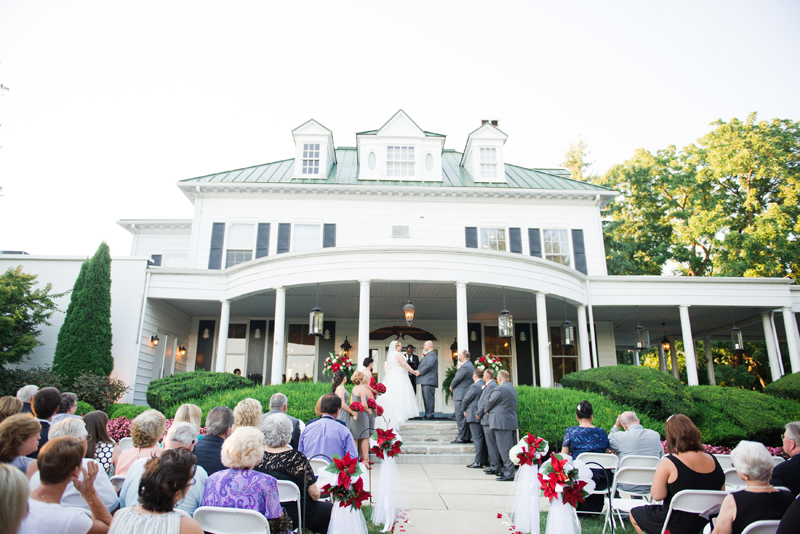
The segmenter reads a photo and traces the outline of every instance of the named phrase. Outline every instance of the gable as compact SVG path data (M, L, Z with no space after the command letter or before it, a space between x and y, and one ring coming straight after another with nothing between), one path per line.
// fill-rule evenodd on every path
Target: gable
M414 122L403 110L399 110L394 116L377 131L376 135L386 137L413 137L418 138L426 136L424 131L419 128Z

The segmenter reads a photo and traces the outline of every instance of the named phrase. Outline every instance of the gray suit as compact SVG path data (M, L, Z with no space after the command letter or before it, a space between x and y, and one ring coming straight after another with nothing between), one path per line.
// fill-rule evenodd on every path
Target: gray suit
M455 416L459 432L458 439L465 441L470 441L470 431L465 419L463 412L465 411L463 400L464 396L471 386L474 367L471 361L466 360L457 371L451 383L455 408Z
M518 427L517 406L517 392L514 386L509 382L505 382L493 389L486 405L486 410L489 414L489 426L495 437L497 445L498 452L503 464L503 476L513 478L515 474L514 464L509 456L510 449L515 445L516 431Z
M481 395L481 389L484 384L483 380L479 379L470 386L461 402L466 412L466 421L470 430L476 453L474 463L481 465L488 465L488 458L484 433L480 421L475 415L477 410L478 402Z
M437 356L434 350L429 350L423 357L417 369L421 374L417 379L417 383L421 388L425 410L425 416L433 419L435 403L435 388L439 386L438 377L438 361Z
M486 406L491 395L497 384L495 380L491 380L484 387L478 402L478 408L475 416L480 419L480 422L483 429L490 467L494 471L500 473L502 464L497 447L497 442L493 431L490 427Z

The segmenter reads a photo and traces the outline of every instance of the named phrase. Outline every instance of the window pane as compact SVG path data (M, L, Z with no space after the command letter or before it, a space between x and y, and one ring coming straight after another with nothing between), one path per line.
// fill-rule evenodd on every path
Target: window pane
M242 250L227 250L226 257L226 268L231 267L237 264L252 260L252 251L250 250L246 251Z
M230 324L229 326L228 339L246 339L246 330L247 324Z
M312 225L300 224L296 224L294 228L294 244L293 251L317 249L321 247L321 225L317 224Z

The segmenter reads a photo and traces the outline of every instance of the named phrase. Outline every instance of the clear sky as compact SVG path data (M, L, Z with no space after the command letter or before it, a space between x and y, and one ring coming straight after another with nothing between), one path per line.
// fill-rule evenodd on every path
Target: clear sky
M569 145L581 136L589 143L594 173L626 160L640 147L654 151L672 144L682 147L708 132L712 121L758 113L761 118L800 118L800 1L600 1L596 0L405 2L293 1L159 2L0 0L0 83L10 88L0 100L0 248L49 255L91 255L102 240L108 241L113 255L128 256L132 237L114 223L123 218L192 218L192 205L174 186L181 179L293 157L292 129L313 117L333 131L336 146L354 146L356 132L378 127L401 107L424 129L448 135L445 147L463 151L466 135L486 119L497 119L507 135L506 162L533 167L557 167Z

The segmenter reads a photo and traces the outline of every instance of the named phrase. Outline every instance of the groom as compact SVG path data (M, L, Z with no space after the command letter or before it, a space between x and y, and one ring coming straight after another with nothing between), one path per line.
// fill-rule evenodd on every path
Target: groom
M433 343L426 340L423 346L424 355L418 366L417 370L420 374L417 379L417 383L421 388L425 411L423 419L434 420L434 410L435 400L434 396L435 388L438 387L438 363L437 356L433 349Z

